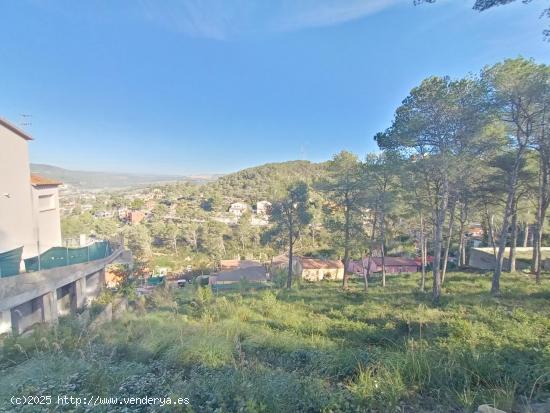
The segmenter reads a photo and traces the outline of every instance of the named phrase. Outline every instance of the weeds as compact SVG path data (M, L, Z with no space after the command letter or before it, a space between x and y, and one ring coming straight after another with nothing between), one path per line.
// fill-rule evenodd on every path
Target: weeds
M9 338L4 344L0 359L0 410L5 395L32 389L42 391L95 391L108 395L126 394L134 389L141 394L166 394L178 392L190 398L194 412L234 411L251 412L321 412L474 411L478 405L486 403L507 411L547 398L550 394L550 310L548 303L550 284L546 280L539 288L523 277L510 276L503 280L503 297L496 301L487 295L489 279L470 274L454 273L446 283L441 306L433 307L425 296L417 294L415 276L391 277L385 289L372 282L368 295L361 294L361 281L351 282L351 293L343 294L338 283L305 284L291 291L237 289L214 295L208 286L172 291L161 289L119 320L106 324L97 335L89 336L77 319L62 320L56 329L38 330L30 337Z

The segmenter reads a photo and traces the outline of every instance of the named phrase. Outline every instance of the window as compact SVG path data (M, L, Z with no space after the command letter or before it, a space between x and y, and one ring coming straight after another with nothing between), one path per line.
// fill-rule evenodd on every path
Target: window
M55 202L53 194L48 194L50 195L40 195L38 198L38 202L39 210L40 212L50 210L55 208Z

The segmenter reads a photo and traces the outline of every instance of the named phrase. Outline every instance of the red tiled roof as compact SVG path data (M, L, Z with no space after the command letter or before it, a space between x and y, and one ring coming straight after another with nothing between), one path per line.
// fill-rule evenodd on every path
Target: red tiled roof
M301 258L301 264L304 269L319 269L340 268L344 268L343 262L336 260L325 260L309 258Z
M415 266L417 265L415 261L407 258L401 257L385 257L384 262L385 266ZM372 257L373 262L378 266L382 266L382 258L380 257Z
M216 276L216 282L240 281L243 278L249 281L267 281L267 276L265 268L261 265L256 265L242 268L238 268L231 270L227 270L219 272Z
M261 266L261 264L259 261L249 260L243 260L235 259L233 260L220 260L220 266L222 270L226 270L239 268L241 269L245 268Z
M238 268L240 260L236 259L232 259L234 260L220 260L220 267L223 269L227 269Z
M0 125L3 126L19 136L26 140L33 140L32 137L17 127L10 123L4 119L0 118Z
M62 182L47 178L35 174L31 174L31 185L34 186L57 186L62 184Z

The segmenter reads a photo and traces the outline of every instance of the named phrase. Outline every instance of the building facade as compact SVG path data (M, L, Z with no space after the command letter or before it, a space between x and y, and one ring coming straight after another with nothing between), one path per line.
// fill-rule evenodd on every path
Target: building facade
M0 118L0 253L23 247L23 257L29 257L37 254L37 229L33 218L32 195L32 188L30 180L30 170L28 150L28 143L32 138L17 128Z
M55 246L61 246L61 235L58 182L35 175L31 176L28 151L28 142L33 139L27 134L5 120L0 119L0 254L15 250L22 249L21 258L33 257Z

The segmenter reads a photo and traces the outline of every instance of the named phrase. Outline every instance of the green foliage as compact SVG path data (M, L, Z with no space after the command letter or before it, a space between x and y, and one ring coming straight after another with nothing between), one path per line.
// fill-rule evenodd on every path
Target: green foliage
M550 296L550 285L546 279L539 289L522 275L503 278L503 296L496 300L488 294L489 277L471 273L449 273L440 307L432 307L428 297L417 292L417 277L393 276L385 289L373 281L368 296L363 295L360 281L351 282L350 291L344 295L336 282L304 285L300 290L230 292L214 297L209 288L183 289L174 293L161 289L146 313L127 313L122 319L106 324L92 337L78 320L63 319L55 329L37 331L30 337L11 338L5 341L0 358L4 373L0 379L0 403L10 399L4 396L32 391L40 394L73 392L117 396L138 392L140 396L178 394L189 397L195 412L232 411L299 412L322 411L340 412L441 411L473 411L479 404L488 403L508 412L529 401L545 400L550 392L549 370L550 314L546 303Z
M308 161L291 161L280 163L273 163L247 169L221 177L214 183L209 185L214 192L226 196L244 200L249 203L254 204L259 201L277 199L281 193L285 191L288 186L299 181L304 181L307 183L311 183L322 173L323 165L312 163Z
M131 201L130 208L133 210L139 210L145 207L145 203L142 198L137 198Z
M129 226L125 228L124 234L126 246L132 253L135 257L141 260L148 260L151 256L151 237L149 232L145 226L141 225L137 225L133 226Z
M99 238L112 238L117 234L119 230L119 226L114 219L99 219L94 222L93 230Z
M287 273L285 270L277 269L271 274L271 279L274 286L278 288L281 288L285 286L287 279Z
M65 217L61 220L61 224L62 234L64 238L72 238L77 237L81 234L89 234L93 226L93 217L88 211L83 213L69 216L70 217Z

